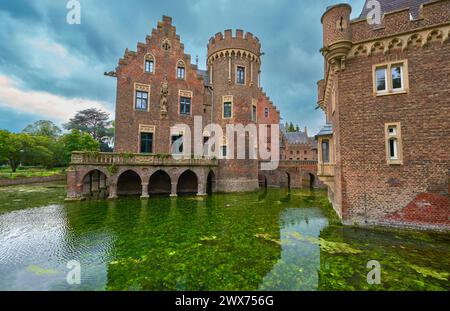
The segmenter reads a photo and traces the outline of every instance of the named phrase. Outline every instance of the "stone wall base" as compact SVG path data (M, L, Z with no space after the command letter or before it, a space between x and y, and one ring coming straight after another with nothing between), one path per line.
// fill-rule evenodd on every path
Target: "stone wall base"
M250 192L257 191L259 188L259 183L258 179L241 179L238 178L234 179L229 179L217 180L217 192L231 193L232 192Z

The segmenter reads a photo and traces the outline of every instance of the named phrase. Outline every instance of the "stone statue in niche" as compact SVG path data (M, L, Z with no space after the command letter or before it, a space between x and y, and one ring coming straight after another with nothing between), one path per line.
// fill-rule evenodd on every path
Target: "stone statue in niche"
M165 77L161 87L161 92L160 107L161 117L167 117L167 108L168 102L169 88L167 80L167 78Z

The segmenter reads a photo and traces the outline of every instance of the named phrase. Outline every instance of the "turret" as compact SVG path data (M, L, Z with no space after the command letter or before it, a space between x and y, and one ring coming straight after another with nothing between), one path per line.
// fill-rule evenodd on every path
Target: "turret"
M232 30L225 30L223 33L219 32L208 41L208 56L207 60L210 84L213 86L214 100L213 110L214 122L221 125L225 134L227 124L241 124L245 126L252 123L256 123L256 108L261 92L259 88L259 82L261 47L259 39L249 32L245 33L241 30L236 30L234 36ZM218 191L252 191L258 189L258 160L248 158L247 152L246 159L237 159L236 136L233 150L227 147L227 160L221 160L220 171L217 181ZM248 140L245 136L245 146L251 146ZM226 140L225 145L229 145L232 141Z
M327 62L337 70L345 68L345 59L352 46L352 35L350 22L351 6L347 4L340 4L329 7L323 15L321 20L323 27L323 45L322 52Z
M241 64L245 69L244 86L259 86L258 81L260 70L260 50L261 46L258 38L248 31L245 35L243 30L237 29L234 36L231 30L225 30L224 33L219 32L215 36L210 38L208 45L208 68L210 72L210 79L213 84L224 83L225 81L228 85L237 84L242 84L238 79L236 66ZM221 80L222 76L226 79Z

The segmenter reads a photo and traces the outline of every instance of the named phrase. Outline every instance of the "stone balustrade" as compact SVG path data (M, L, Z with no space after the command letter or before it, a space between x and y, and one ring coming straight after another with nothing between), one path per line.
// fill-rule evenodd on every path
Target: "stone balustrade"
M175 158L170 155L144 154L124 153L111 153L89 152L73 152L71 158L71 165L138 165L161 166L218 166L218 160L204 157L202 158Z

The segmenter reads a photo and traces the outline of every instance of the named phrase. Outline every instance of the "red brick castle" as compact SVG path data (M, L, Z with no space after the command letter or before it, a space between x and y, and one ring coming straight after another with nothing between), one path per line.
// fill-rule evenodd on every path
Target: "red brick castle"
M449 197L450 157L450 0L428 1L385 0L380 2L382 10L381 24L369 23L367 17L371 10L367 2L360 18L350 20L351 7L347 4L339 4L328 8L322 17L323 31L323 45L322 52L325 62L324 79L318 82L318 104L324 110L328 123L318 135L318 174L320 179L328 185L330 202L346 224L382 224L450 229L450 201Z
M204 127L211 123L219 124L225 134L228 124L254 125L265 124L269 126L267 141L270 145L272 138L270 126L280 122L280 113L260 87L261 47L259 39L249 32L245 33L241 30L220 32L208 41L207 70L200 70L185 51L170 17L165 16L143 43L138 43L136 51L126 50L115 71L105 74L117 78L115 145L114 153L90 153L74 152L68 174L68 199L78 199L96 194L108 195L110 199L122 195L139 195L144 198L154 194L169 194L173 196L185 193L204 194L216 192L255 191L261 186L274 186L301 187L304 179L313 180L316 173L316 161L301 161L297 163L281 163L277 170L270 172L261 171L261 161L246 154L244 159L238 159L236 147L232 151L227 135L220 139L220 157L207 156L176 159L171 156L173 143L190 135L194 141L194 119L201 117L200 135L206 145L212 134ZM235 147L238 139L243 139L249 147L249 136L247 132L243 137L233 136ZM189 132L178 124L186 124L192 130Z

